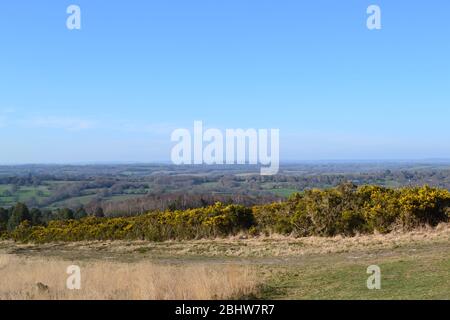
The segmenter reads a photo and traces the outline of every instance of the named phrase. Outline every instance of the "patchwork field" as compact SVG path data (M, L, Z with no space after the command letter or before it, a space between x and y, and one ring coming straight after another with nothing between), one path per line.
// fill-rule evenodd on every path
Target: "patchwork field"
M0 206L11 206L18 202L28 203L34 206L49 209L63 208L70 206L79 206L88 204L91 201L99 197L104 190L100 188L96 189L85 189L77 193L65 195L63 200L58 201L53 199L58 199L58 193L64 192L70 188L74 188L78 185L86 182L80 181L76 182L68 181L45 181L42 185L32 186L15 186L8 184L0 184ZM103 195L102 200L111 202L120 201L141 197L147 193L148 189L134 191L124 190L122 194L112 195ZM47 205L40 205L45 202Z
M450 190L450 176L449 163L400 162L396 163L351 163L301 163L281 164L279 175L260 177L258 166L178 166L162 164L73 165L32 165L0 166L0 206L9 207L18 202L23 202L29 206L44 209L52 209L69 207L73 209L93 203L106 203L115 209L110 212L123 211L123 207L140 198L150 196L195 194L202 196L223 195L242 202L244 197L252 198L246 202L268 203L311 188L327 188L336 186L345 181L351 181L359 185L378 185L391 187L414 186L421 186L425 184Z
M276 236L261 237L247 239L243 236L223 239L207 240L153 242L139 241L127 242L123 241L34 244L19 244L8 241L0 243L0 267L2 274L0 281L0 299L213 299L217 298L300 299L450 299L450 225L441 223L436 229L426 228L407 233L393 233L386 235L367 235L348 238L342 237L325 238L319 237L296 238ZM82 288L79 292L65 289L66 268L70 263L81 266ZM381 270L381 290L368 290L365 282L369 276L366 272L368 265L378 265ZM37 282L48 286L48 291L38 291Z

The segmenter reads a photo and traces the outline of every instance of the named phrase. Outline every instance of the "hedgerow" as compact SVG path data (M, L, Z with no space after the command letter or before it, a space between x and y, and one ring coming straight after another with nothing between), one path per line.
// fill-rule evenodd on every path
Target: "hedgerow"
M238 233L249 229L254 223L251 209L242 206L217 204L208 207L186 210L155 212L133 217L108 218L94 217L89 217L78 220L66 220L50 221L46 226L30 226L28 221L23 222L9 235L12 239L20 241L45 242L64 241L100 240L139 239L157 241L172 239L191 239L224 236Z
M133 217L118 217L114 218L90 216L80 219L50 221L44 225L32 225L30 221L25 220L13 230L2 235L17 241L42 243L56 241L111 240L134 240L138 239L156 241L175 239L183 240L192 239L222 237L245 232L251 235L262 234L292 234L296 236L316 236L353 235L357 233L389 232L396 228L410 229L426 224L434 226L441 222L448 222L450 215L450 192L446 190L428 187L429 186L393 189L376 186L363 186L358 188L352 184L346 183L337 187L323 190L315 189L295 194L286 201L248 208L240 205L227 205L220 203L203 208L169 211L157 211Z

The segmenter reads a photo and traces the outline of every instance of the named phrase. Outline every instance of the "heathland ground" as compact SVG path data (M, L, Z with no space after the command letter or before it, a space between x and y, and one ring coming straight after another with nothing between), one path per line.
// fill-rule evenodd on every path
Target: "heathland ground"
M38 244L22 244L6 241L0 243L0 269L2 273L0 289L0 299L217 299L249 298L266 299L450 299L450 225L442 223L435 228L423 228L408 232L394 232L383 235L359 235L352 237L310 237L298 238L274 235L249 238L242 236L214 239L154 242L142 241L104 241ZM81 266L82 290L71 291L65 288L66 266L73 264ZM378 265L381 270L381 290L369 290L365 283L369 276L366 272L368 265ZM37 282L48 286L48 290L38 289Z

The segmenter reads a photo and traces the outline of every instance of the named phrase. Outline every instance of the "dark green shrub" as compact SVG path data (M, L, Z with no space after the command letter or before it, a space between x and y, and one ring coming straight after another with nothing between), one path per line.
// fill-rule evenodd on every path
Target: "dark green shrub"
M8 222L7 227L8 231L12 231L13 230L20 225L20 223L24 221L29 221L30 223L32 219L28 209L26 205L22 203L17 203L13 208L10 216Z

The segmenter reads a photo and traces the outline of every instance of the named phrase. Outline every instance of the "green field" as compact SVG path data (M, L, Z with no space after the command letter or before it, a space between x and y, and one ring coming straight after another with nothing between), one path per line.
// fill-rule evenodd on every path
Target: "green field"
M289 188L280 188L276 189L273 189L272 192L273 193L279 196L285 197L289 197L290 196L294 193L299 192L297 189Z
M8 185L4 184L5 185L0 185L0 206L9 206L14 204L17 202L26 202L34 198L37 202L51 195L51 191L48 186L44 185L36 186L37 187L29 186L21 186L17 188L17 191L12 192L12 185ZM4 196L5 191L11 192L11 196Z
M38 186L21 186L17 187L17 190L13 190L13 185L5 184L0 185L0 206L8 207L13 205L18 202L22 202L27 203L33 199L38 203L41 203L53 194L60 188L78 182L70 181L47 181L43 184ZM101 194L102 189L91 188L83 190L83 195L75 196L62 200L54 202L44 207L47 208L54 209L64 207L70 207L87 204ZM144 189L142 194L137 190L125 189L122 194L113 195L104 197L101 198L106 201L121 201L131 199L145 195L150 189ZM11 194L6 197L4 194L5 190Z

